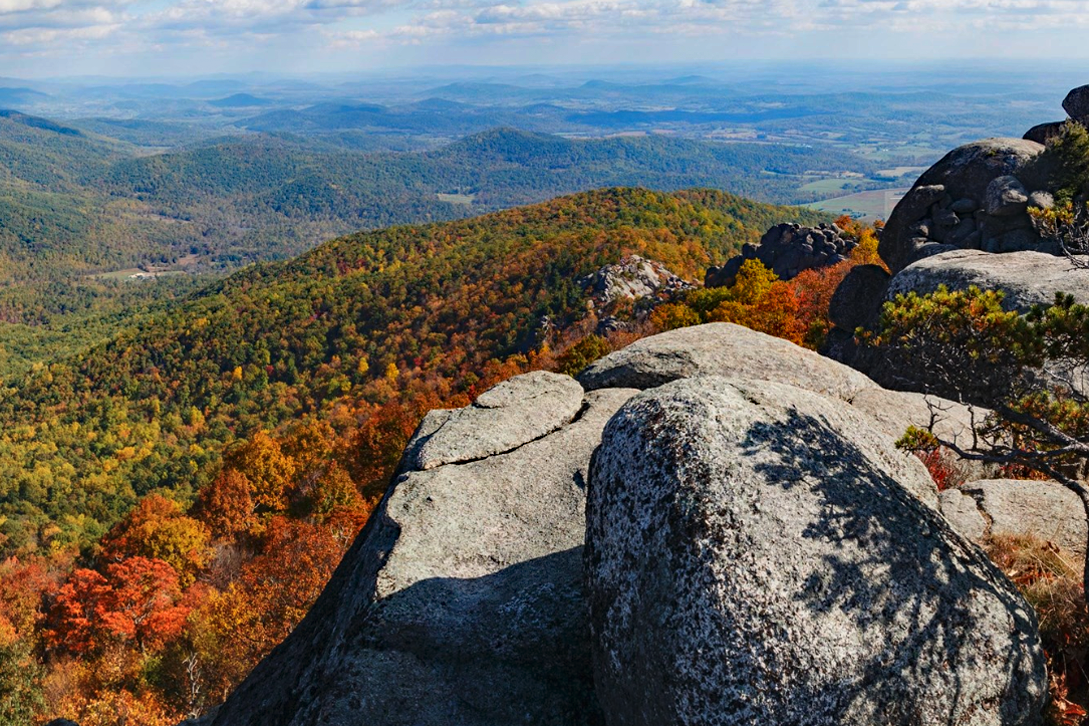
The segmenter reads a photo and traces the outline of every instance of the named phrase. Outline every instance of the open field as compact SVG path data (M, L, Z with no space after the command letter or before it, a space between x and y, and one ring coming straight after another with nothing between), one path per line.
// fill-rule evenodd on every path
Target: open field
M858 178L833 178L831 179L821 179L809 182L799 187L799 192L813 192L825 194L841 194L844 192L852 192L858 189L864 181Z
M929 167L919 166L899 166L891 168L879 170L875 172L875 177L894 178L910 174L916 176L925 171Z
M848 214L857 218L869 221L879 219L883 220L887 219L893 208L908 190L907 188L866 191L812 203L805 206L809 208L833 214Z
M438 200L443 202L468 206L472 205L475 200L475 194L470 195L462 194L454 194L438 193L437 196Z

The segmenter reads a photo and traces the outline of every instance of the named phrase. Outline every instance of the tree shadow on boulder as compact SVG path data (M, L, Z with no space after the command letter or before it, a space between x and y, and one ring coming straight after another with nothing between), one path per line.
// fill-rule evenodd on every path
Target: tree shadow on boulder
M837 643L855 641L858 660L844 671L789 679L803 688L789 695L799 703L820 703L825 714L850 715L850 724L872 716L887 724L1039 724L1047 690L1035 615L1001 572L973 545L951 531L943 519L873 463L872 459L820 419L794 411L786 421L753 425L742 443L746 456L754 458L767 486L807 489L794 495L811 501L819 513L800 530L801 541L782 543L812 552L815 557L798 583L793 599L808 614L798 619L813 627L811 647L820 647L822 635ZM787 669L805 664L781 663Z

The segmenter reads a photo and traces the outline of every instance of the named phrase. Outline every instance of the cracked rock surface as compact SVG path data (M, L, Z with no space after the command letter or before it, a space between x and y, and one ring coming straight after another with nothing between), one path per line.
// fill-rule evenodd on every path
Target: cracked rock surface
M1028 534L1050 542L1079 559L1086 557L1087 526L1081 502L1077 495L1056 483L1048 481L991 479L971 482L955 490L941 492L941 511L957 531L973 541L981 542L986 535L1017 535Z
M700 377L672 383L633 397L606 426L591 472L588 497L586 561L595 683L608 726L803 724L810 726L1008 726L1041 723L1048 682L1033 614L1016 589L977 549L951 531L942 518L911 495L906 486L919 475L860 414L843 403L783 384Z
M473 422L463 433L490 437L503 420L526 422L521 434L475 446L447 447L457 459L484 456L461 464L434 463L444 457L404 460L403 470L312 610L286 641L267 657L217 712L211 723L217 726L357 726L506 726L510 724L597 726L602 723L592 685L581 554L584 537L585 482L591 457L607 419L636 391L616 389L585 394L574 380L548 373L516 377L482 395L473 407L431 417L416 439L451 435L450 421ZM505 448L504 453L484 454L492 448Z
M409 469L425 470L446 464L472 461L503 453L555 431L575 418L583 403L583 388L571 377L543 371L537 371L513 377L482 393L471 406L456 410L439 410L430 412L407 447L406 464Z

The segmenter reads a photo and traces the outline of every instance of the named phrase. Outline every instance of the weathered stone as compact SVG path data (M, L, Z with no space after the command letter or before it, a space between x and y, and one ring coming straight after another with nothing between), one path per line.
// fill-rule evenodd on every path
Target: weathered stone
M907 490L922 474L859 414L842 403L788 386L710 377L676 382L632 398L607 425L592 467L587 508L586 564L596 692L609 726L804 724L811 726L1007 726L1040 724L1047 697L1047 679L1033 612L1010 581Z
M972 235L976 233L977 229L974 219L970 218L966 218L959 223L946 237L946 243L955 248L967 248L968 241Z
M859 327L868 327L872 325L880 311L890 279L888 272L879 265L859 265L852 269L836 289L830 302L829 311L829 318L835 326L845 331L852 332Z
M1046 210L1053 209L1055 202L1053 195L1045 191L1034 191L1029 196L1029 206L1032 207Z
M940 510L943 516L954 530L968 539L978 543L982 542L986 535L988 524L981 513L975 500L972 496L960 489L953 488L943 491L939 494L940 504Z
M959 529L965 536L980 542L984 535L1019 535L1028 534L1051 542L1077 558L1084 559L1086 551L1087 528L1085 515L1081 501L1077 495L1056 482L1046 481L994 479L972 482L961 487L960 491L971 498L985 523L984 533L975 534Z
M971 441L974 421L978 426L989 413L987 409L977 408L973 411L968 406L936 396L912 392L887 390L883 388L874 388L861 391L852 398L851 405L869 415L880 424L882 430L894 441L902 437L910 426L921 428L931 428L936 435L946 440L963 443Z
M927 215L932 205L946 195L946 187L940 183L932 185L916 185L897 205L905 205L905 214L917 220Z
M959 215L967 215L975 212L978 207L978 204L975 200L966 198L956 200L951 206L950 209Z
M949 208L944 210L940 210L934 213L933 218L934 222L938 227L949 228L959 225L960 219L956 213Z
M1002 253L1007 253L1025 251L1035 251L1041 244L1040 237L1033 229L1019 228L1009 230L994 238L995 246L993 252Z
M1071 90L1065 98L1063 102L1063 108L1072 118L1083 123L1089 119L1089 85L1085 85Z
M616 263L604 266L588 276L579 280L580 284L589 288L595 308L607 308L618 300L632 301L641 299L667 297L692 287L688 282L673 273L661 264L637 255L628 255Z
M613 387L643 389L655 387L674 380L700 375L722 375L782 382L849 401L859 391L876 386L870 379L858 372L784 340L729 323L713 323L679 329L644 338L591 364L578 378L587 390Z
M921 244L916 247L912 256L912 262L955 250L954 246L931 241Z
M983 289L1002 289L1005 293L1003 304L1004 309L1025 312L1034 304L1052 304L1057 292L1065 292L1073 295L1080 302L1089 304L1089 276L1075 271L1067 259L1042 253L1025 251L998 255L972 250L958 250L918 261L892 278L885 299L913 291L921 295L935 292L941 284L952 290L966 290L973 285Z
M926 218L912 226L909 230L913 238L928 239L931 237L931 220Z
M996 178L1012 176L1030 188L1038 189L1047 187L1049 169L1039 160L1045 146L1034 142L1018 139L988 139L963 146L951 152L921 176L914 186L896 206L881 235L879 253L895 274L918 258L919 250L931 240L920 238L911 231L914 225L930 215L933 204L947 195L954 200L948 208L959 214L968 214L970 208L980 209L988 202L987 189ZM1006 203L998 206L1004 213L1009 212L1011 220L1028 222L1023 210L1013 213L1016 206L1011 196ZM982 239L986 239L1004 232L1004 228L991 232L983 231ZM962 237L962 244L968 242L968 237Z
M430 412L406 450L410 468L424 470L445 464L472 461L508 451L554 431L573 419L582 405L583 388L571 377L542 371L512 377L480 395L472 406L454 411L439 410Z
M247 724L358 726L490 726L523 723L570 726L594 726L602 722L592 685L582 566L585 484L590 458L607 420L634 391L611 390L587 394L583 413L557 431L507 453L472 462L402 473L305 619L271 655L264 659L223 705L212 723L216 726ZM516 404L532 412L533 403ZM490 398L507 399L509 391Z
M731 285L745 260L756 259L783 280L790 280L805 270L828 266L845 260L857 243L841 235L842 230L834 225L821 224L817 227L807 227L797 224L785 223L774 226L765 233L758 245L744 244L740 255L729 260L723 266L709 268L705 277L705 287L718 287Z
M1031 128L1023 137L1024 139L1045 145L1060 135L1066 121L1058 121L1039 124Z
M989 184L986 190L985 203L987 213L994 216L1005 217L1019 215L1027 209L1028 193L1021 181L1012 175L1005 175L994 179Z

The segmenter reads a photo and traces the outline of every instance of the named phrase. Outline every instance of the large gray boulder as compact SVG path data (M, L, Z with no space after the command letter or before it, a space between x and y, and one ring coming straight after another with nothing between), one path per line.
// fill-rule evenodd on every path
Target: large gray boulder
M674 380L702 375L719 375L777 381L847 400L862 390L876 387L875 383L860 373L785 340L730 323L713 323L677 329L642 339L593 363L578 378L587 390L614 387L643 389L655 387Z
M582 569L585 487L590 458L608 418L635 392L618 389L591 393L581 398L579 415L538 439L536 429L521 427L523 441L504 440L505 452L462 463L435 464L424 471L418 466L433 459L410 459L306 618L227 700L211 722L217 726L296 726L318 724L333 726L475 726L517 724L594 725L602 719L593 693ZM554 412L569 410L571 382L534 375L513 379L481 397L486 404L464 410L476 426L463 428L464 450L484 452L494 449L494 428L541 411L541 392L557 393ZM444 431L422 426L409 451Z
M1030 535L1052 543L1082 561L1086 555L1087 524L1081 500L1076 494L1055 482L1049 481L994 479L970 482L956 490L948 490L941 493L941 511L959 532L970 539L981 543L987 535Z
M1072 295L1077 302L1089 305L1089 274L1076 268L1065 258L1039 252L1026 251L997 254L974 250L955 250L916 261L891 278L885 292L885 300L890 301L901 295L913 292L920 295L933 293L943 286L953 291L963 291L973 286L986 290L1000 290L1004 292L1003 309L1025 313L1034 305L1052 305L1058 292ZM853 333L836 328L830 334L823 352L830 357L865 373L879 384L888 388L924 391L956 397L956 392L948 388L948 384L906 359L882 350L855 345ZM1044 385L1057 385L1089 395L1089 376L1077 366L1054 362L1039 374ZM875 323L880 312L880 304L869 302L870 310L856 313Z
M1084 85L1071 90L1065 98L1063 102L1063 107L1070 117L1080 122L1085 123L1089 120L1089 85Z
M847 402L871 419L870 426L893 442L902 437L909 427L931 428L943 438L964 441L970 440L973 421L981 422L988 412L981 408L974 409L940 397L885 389L854 369L782 339L732 324L715 323L674 330L642 339L595 362L578 377L588 390L614 386L638 389L652 388L676 380L711 375L784 383ZM937 507L935 491L923 496L924 501Z
M869 420L840 402L786 385L710 378L679 381L633 397L608 424L592 466L587 507L586 564L596 692L609 726L681 724L806 724L810 726L933 726L1009 726L1041 723L1048 684L1033 613L1013 586L986 558L908 491L912 482L924 476L869 427Z
M1008 310L1026 311L1034 304L1050 305L1054 302L1056 292L1064 292L1072 295L1080 302L1089 303L1089 274L1075 269L1067 259L1037 252L1025 251L998 255L976 250L959 250L927 258L916 262L893 277L886 292L886 299L893 300L897 295L912 292L922 295L935 292L941 284L952 290L966 290L972 285L984 290L999 289L1005 292L1003 307Z
M913 187L896 206L881 235L878 252L895 274L922 256L952 248L1008 252L1026 249L1043 249L1054 253L1053 245L1039 238L1026 211L1031 193L1048 190L1050 171L1042 144L1024 139L995 138L971 143L953 150L921 176Z

